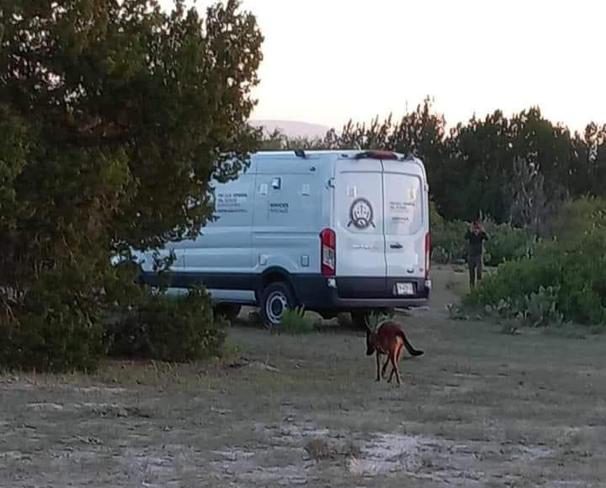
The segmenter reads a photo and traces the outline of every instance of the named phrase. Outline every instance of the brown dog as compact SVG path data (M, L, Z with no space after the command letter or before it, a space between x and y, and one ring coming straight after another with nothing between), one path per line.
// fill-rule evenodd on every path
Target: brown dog
M377 381L380 381L382 375L384 378L387 366L391 361L392 369L388 381L390 383L395 372L396 376L397 384L401 385L401 380L398 365L401 355L403 346L413 356L419 356L425 353L421 350L416 350L407 339L404 332L397 323L391 320L387 320L379 324L374 331L367 327L366 341L367 347L366 354L369 356L376 352ZM380 372L380 369L380 354L386 354L387 358Z

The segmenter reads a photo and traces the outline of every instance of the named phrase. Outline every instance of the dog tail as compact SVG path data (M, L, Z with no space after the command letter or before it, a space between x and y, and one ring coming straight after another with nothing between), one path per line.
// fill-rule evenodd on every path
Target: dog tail
M424 354L424 351L415 349L405 336L404 332L402 332L402 336L401 336L404 342L404 345L406 349L411 356L419 356Z

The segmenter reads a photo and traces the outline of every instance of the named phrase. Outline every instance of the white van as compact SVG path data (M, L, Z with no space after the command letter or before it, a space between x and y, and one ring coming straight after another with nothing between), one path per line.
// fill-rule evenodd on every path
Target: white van
M224 184L214 184L216 220L205 227L197 238L173 243L167 246L166 252L173 252L175 260L170 270L171 287L182 289L201 283L208 289L216 303L231 314L238 314L241 305L258 306L266 325L278 325L284 310L300 305L329 319L341 312L351 312L355 321L364 320L371 311L423 305L428 301L431 284L429 277L430 249L428 184L424 165L419 159L383 151L281 151L252 153L250 166L236 179ZM156 281L149 255L143 254L141 262L143 280L153 285Z

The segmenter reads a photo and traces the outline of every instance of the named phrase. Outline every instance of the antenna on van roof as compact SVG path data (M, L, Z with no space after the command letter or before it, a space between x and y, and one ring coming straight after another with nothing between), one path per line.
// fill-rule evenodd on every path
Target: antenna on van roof
M301 149L297 149L299 150L295 150L294 152L297 157L304 158L305 160L306 156L305 151Z

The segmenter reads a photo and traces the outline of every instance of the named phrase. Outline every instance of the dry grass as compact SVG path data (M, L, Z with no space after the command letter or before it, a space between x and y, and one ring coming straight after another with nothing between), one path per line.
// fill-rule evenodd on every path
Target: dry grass
M314 437L306 441L305 446L305 450L311 459L318 461L327 460L334 460L341 458L359 457L361 453L360 448L354 441L343 442L339 442L327 436L325 437Z
M457 300L458 287L444 285L451 280L466 282L466 275L443 268L434 270L434 302L430 310L400 318L412 343L427 352L422 358L402 359L403 388L395 389L374 381L374 359L364 356L364 334L331 326L329 332L295 336L272 334L260 327L235 326L230 329L231 355L208 362L177 366L151 362L137 363L109 362L93 377L32 375L0 377L0 486L19 488L33 486L148 487L231 486L340 486L474 487L497 486L598 487L606 477L606 372L605 337L578 340L522 330L520 335L503 335L498 324L447 320L445 305Z

